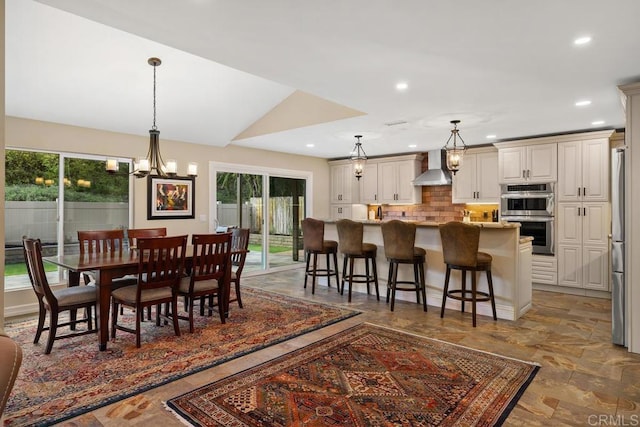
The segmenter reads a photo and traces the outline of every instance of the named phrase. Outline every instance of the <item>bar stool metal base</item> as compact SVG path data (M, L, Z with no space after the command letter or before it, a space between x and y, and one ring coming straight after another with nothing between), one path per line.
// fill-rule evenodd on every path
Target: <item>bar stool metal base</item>
M308 251L306 253L306 262L305 275L304 288L307 288L307 280L310 275L312 278L312 294L316 293L315 292L316 277L327 277L328 288L330 287L331 277L335 275L337 289L340 293L340 285L337 261L337 244L336 246L336 250L330 252ZM317 260L318 254L326 254L326 264L327 268L317 268ZM331 268L330 259L330 255L332 255L334 268ZM310 270L310 261L313 254L313 263Z
M389 259L389 270L386 302L388 303L391 297L391 303L390 310L394 312L395 295L397 291L412 291L416 293L416 300L419 305L422 296L423 310L427 313L426 288L424 267L425 257L416 257L412 260L396 259ZM412 264L414 271L414 281L397 281L398 269L400 264Z
M375 251L373 254L355 255L352 254L344 255L343 266L343 271L341 285L341 295L345 294L344 293L345 280L349 283L348 297L348 302L351 302L352 292L352 283L366 283L367 287L367 294L370 294L370 284L374 283L377 299L379 302L379 291L376 260L376 256ZM355 259L365 259L365 274L353 274ZM349 270L347 274L347 264L349 261ZM369 261L371 262L371 268L370 270Z

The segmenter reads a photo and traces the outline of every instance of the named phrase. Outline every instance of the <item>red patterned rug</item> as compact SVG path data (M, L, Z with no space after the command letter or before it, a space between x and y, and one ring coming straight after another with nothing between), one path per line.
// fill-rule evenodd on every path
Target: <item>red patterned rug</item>
M443 342L366 324L362 324L260 365L167 401L168 407L189 423L198 426L479 426L501 425L537 372L538 366L520 361Z
M195 333L190 335L186 322L181 322L182 337L175 337L172 326L157 327L154 322L143 322L142 347L136 350L134 335L118 331L115 341L109 341L107 352L97 351L97 335L88 335L56 341L50 355L43 354L48 333L44 333L38 345L32 343L36 328L36 320L4 325L7 333L21 344L24 354L23 363L5 412L5 425L49 425L81 414L243 355L320 328L358 314L358 312L287 297L245 287L243 291L243 310L233 304L227 324L221 325L217 313L212 317L196 316Z

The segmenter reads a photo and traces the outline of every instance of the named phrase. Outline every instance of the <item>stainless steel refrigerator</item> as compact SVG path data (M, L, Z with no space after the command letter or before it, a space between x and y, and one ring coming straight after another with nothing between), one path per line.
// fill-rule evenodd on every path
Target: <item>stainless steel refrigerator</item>
M624 149L620 148L612 150L612 176L611 187L612 215L611 256L612 278L612 343L626 346L627 326L627 318L625 296L625 245L624 241L625 229L625 195L624 162L625 156Z

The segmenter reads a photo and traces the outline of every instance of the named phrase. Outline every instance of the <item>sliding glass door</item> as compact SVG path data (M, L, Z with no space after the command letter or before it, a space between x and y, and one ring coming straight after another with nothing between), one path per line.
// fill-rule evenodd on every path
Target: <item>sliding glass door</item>
M78 249L77 230L125 228L129 225L131 215L129 211L130 180L126 172L119 175L108 175L104 169L104 158L58 153L28 151L7 149L5 153L5 290L30 287L22 254L22 236L41 239L45 255L76 253ZM53 283L62 278L54 266L46 265ZM120 166L120 171L127 171L129 167L126 159Z
M238 165L215 164L212 175L216 181L216 191L213 197L215 217L213 222L216 228L220 227L237 226L250 229L250 250L245 265L245 271L250 272L287 268L298 265L304 262L300 229L302 220L305 216L307 195L307 181L309 177L305 172L296 177L296 172L273 170L247 170L246 166L239 170Z

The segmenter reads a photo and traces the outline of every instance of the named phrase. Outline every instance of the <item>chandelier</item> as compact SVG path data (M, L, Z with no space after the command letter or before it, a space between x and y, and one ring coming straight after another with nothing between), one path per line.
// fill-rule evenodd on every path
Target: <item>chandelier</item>
M177 176L177 161L170 159L165 163L160 153L159 138L160 131L157 129L156 122L156 68L162 63L159 58L152 57L148 59L149 65L153 66L153 122L152 127L149 131L150 137L149 149L145 158L141 158L134 163L134 169L132 174L138 178L141 178L150 175L155 175L163 177L173 177ZM118 171L118 161L115 159L107 159L106 168L107 172L114 174ZM197 177L197 163L191 161L188 165L187 174L190 177Z
M362 135L354 135L357 140L350 159L353 164L355 177L359 180L362 177L364 166L366 162L367 158L366 154L363 149L360 140L362 137Z
M466 148L467 148L462 138L459 134L459 130L457 129L457 125L461 120L453 120L449 122L455 126L451 131L451 134L445 145L444 149L446 150L446 160L447 168L455 175L460 168ZM457 139L459 138L462 145L460 146L457 145ZM453 144L450 148L449 143L453 139Z

